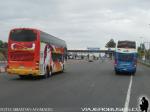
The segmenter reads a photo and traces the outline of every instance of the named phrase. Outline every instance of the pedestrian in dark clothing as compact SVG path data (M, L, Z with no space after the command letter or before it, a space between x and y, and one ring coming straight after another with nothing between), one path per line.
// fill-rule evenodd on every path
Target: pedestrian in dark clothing
M144 96L141 100L142 104L140 104L140 108L142 112L147 112L148 110L149 105L148 101Z

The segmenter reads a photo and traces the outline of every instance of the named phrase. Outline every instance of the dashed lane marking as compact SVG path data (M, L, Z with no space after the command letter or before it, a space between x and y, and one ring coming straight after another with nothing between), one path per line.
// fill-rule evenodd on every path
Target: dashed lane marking
M128 112L130 100L131 91L132 83L133 76L131 74L130 81L128 89L125 103L124 107L124 111L122 112Z

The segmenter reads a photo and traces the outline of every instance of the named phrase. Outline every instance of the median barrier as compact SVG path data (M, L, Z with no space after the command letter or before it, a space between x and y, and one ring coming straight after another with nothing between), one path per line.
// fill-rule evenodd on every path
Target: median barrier
M150 63L149 63L145 61L139 60L138 62L149 67L150 67Z
M0 61L0 73L2 73L6 72L6 69L7 61Z

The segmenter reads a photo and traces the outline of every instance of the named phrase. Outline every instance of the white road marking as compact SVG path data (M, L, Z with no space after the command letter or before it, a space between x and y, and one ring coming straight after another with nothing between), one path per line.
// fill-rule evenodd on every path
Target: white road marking
M128 112L129 105L131 92L132 82L132 80L133 76L131 76L129 85L128 89L125 103L124 107L124 111L122 112Z

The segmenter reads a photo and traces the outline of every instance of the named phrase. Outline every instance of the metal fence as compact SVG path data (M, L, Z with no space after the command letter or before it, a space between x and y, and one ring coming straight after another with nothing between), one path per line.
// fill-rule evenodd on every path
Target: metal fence
M150 65L150 42L144 42L143 44L144 46L143 51L143 55L141 56L139 56L139 61L144 64L149 65Z

